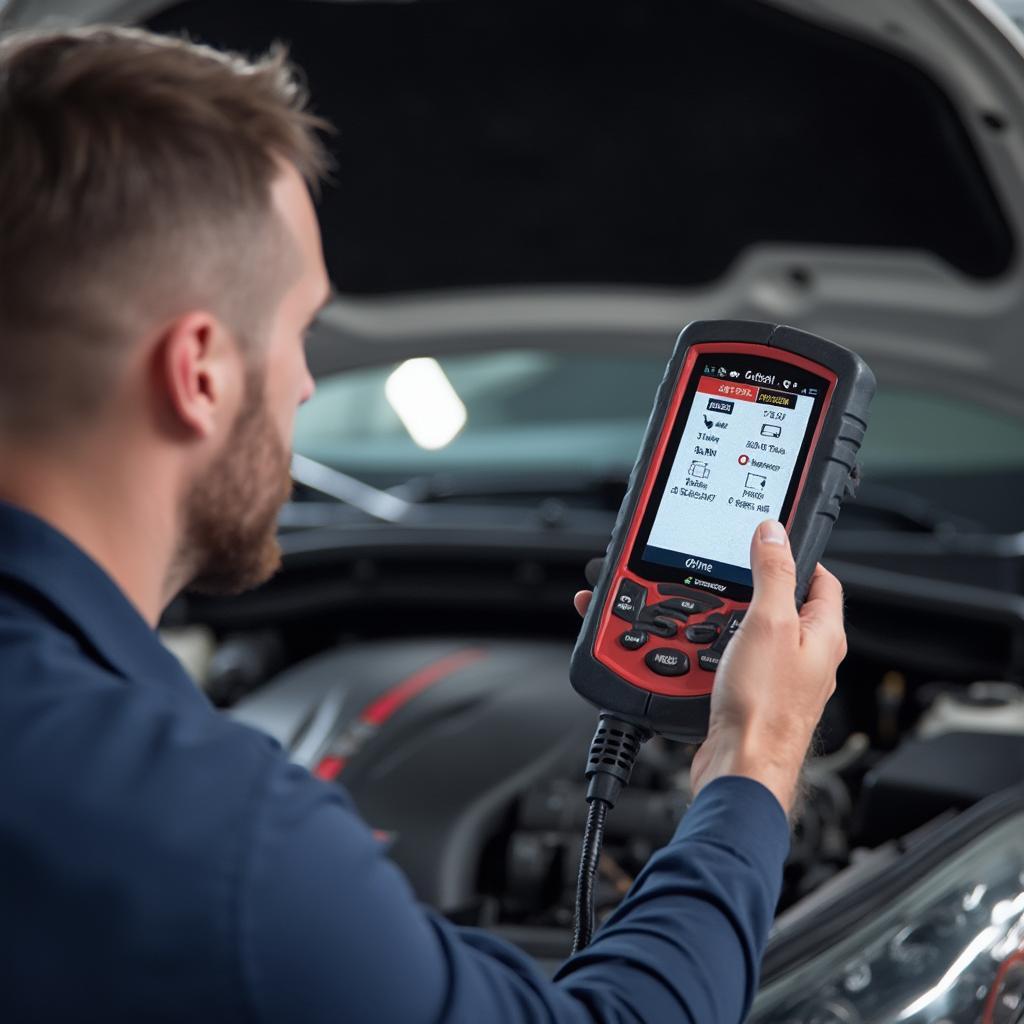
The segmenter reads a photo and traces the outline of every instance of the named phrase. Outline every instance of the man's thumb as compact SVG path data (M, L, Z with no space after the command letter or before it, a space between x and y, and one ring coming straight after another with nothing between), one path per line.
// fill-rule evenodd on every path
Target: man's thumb
M766 520L758 526L751 543L751 566L753 578L753 597L751 605L751 613L760 608L770 608L777 613L783 609L795 612L795 595L796 579L795 566L785 528L776 520Z

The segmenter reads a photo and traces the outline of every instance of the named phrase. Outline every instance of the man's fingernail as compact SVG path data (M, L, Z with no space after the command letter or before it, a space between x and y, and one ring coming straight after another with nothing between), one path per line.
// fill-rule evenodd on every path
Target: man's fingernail
M761 524L759 528L759 538L762 543L783 545L786 541L786 531L780 522L773 520L768 520Z

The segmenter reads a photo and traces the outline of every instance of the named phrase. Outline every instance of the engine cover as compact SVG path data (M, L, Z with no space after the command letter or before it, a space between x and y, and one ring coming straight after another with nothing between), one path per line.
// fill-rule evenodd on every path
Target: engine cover
M300 663L233 708L229 714L274 736L298 763L347 787L369 824L393 834L392 856L406 873L420 898L449 913L468 906L474 899L483 851L518 796L550 776L582 773L595 713L568 687L568 643L457 638L371 642L342 647Z

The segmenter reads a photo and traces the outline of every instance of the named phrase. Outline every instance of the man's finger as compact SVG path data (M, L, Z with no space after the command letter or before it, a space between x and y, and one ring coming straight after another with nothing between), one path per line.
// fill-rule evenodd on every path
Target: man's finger
M800 612L801 626L803 631L832 637L838 639L843 631L843 591L841 585L834 575L818 563L810 583L807 598Z
M584 575L586 580L592 587L596 586L604 567L605 561L604 557L595 557L588 561L584 569Z
M584 590L576 593L573 600L574 606L581 617L585 615L592 598L592 592Z
M774 620L790 616L796 618L795 601L796 573L788 537L784 527L776 520L766 520L758 526L751 543L751 566L753 578L753 596L748 615L752 618L770 618Z

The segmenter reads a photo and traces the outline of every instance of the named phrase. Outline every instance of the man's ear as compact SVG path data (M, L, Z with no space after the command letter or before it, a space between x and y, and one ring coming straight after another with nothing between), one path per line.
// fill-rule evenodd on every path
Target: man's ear
M180 316L168 326L160 343L156 363L158 384L173 420L179 428L196 439L209 437L232 415L238 384L237 352L224 325L213 314L197 311Z

